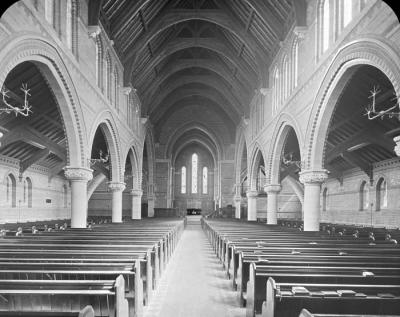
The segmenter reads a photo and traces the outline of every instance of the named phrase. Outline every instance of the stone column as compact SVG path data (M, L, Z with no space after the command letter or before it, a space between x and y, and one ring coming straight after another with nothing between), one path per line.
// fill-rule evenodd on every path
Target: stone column
M400 157L400 135L393 138L393 139L396 144L395 148L394 149L394 150L396 154L396 155Z
M122 193L125 188L125 183L119 182L109 182L108 185L109 190L112 192L112 222L114 223L118 223L122 222Z
M281 189L281 185L277 184L269 184L264 187L264 190L267 194L267 224L277 224L278 199L278 193L279 193Z
M70 181L71 189L71 228L86 228L87 222L88 199L87 196L87 183L92 179L93 175L93 170L87 168L79 167L73 167L67 166L64 170L65 177Z
M300 182L304 184L304 231L319 231L320 213L320 191L321 185L328 177L327 170L306 170L301 172L300 173Z
M237 196L237 194L234 198L235 208L235 217L236 219L240 219L241 213L241 196Z
M255 190L251 190L247 192L246 195L248 199L248 208L247 215L248 221L256 221L257 219L257 200L258 192Z
M141 219L141 200L143 192L142 190L138 189L132 189L130 193L131 195L132 200L131 215L131 219Z

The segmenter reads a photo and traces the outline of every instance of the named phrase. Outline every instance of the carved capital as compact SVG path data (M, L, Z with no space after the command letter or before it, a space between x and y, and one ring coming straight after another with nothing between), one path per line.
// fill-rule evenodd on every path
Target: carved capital
M130 193L132 196L141 197L143 195L143 191L139 189L132 189L130 192Z
M146 124L148 120L148 118L146 117L142 117L141 119L141 123L144 124Z
M294 34L296 35L299 40L303 40L305 38L307 31L307 27L301 26L296 26L293 30Z
M324 182L328 177L328 171L324 169L325 170L306 170L299 173L300 177L300 182L304 184L320 184Z
M400 135L393 138L393 139L396 144L395 148L394 149L394 150L396 154L396 155L400 157Z
M126 188L125 183L121 182L108 182L107 184L110 191L115 192L123 191Z
M264 190L267 194L270 193L279 193L281 190L281 185L279 184L267 184L264 186Z
M249 190L251 191L247 191L246 194L247 198L254 198L258 196L258 192L253 190Z
M88 26L88 34L90 38L94 39L101 33L101 29L99 25L90 25L92 26Z
M88 168L68 166L64 168L64 173L65 177L69 180L76 181L90 181L93 177L93 170Z

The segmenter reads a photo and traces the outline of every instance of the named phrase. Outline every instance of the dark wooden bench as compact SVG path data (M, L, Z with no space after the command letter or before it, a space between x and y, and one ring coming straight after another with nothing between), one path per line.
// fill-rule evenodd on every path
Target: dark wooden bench
M354 267L330 266L311 266L272 266L258 265L253 263L250 268L250 278L247 284L246 297L246 317L252 317L257 313L261 313L261 307L266 298L266 285L267 281L271 276L275 281L282 282L288 281L298 283L324 283L337 284L341 283L348 284L390 284L394 280L400 279L400 266L396 268L379 267L373 268Z
M381 315L400 314L400 285L392 284L383 285L353 284L335 284L313 283L292 283L288 282L282 283L275 282L274 278L269 278L267 283L266 300L262 308L262 317L272 317L276 316L297 317L303 308L313 311L317 311L321 313L340 314L372 314ZM293 287L305 287L310 293L293 295ZM346 295L345 291L355 292L351 295Z
M1 297L0 306L0 311L19 312L23 311L32 312L44 312L48 314L53 311L58 312L75 312L80 311L90 304L96 316L128 316L129 312L128 302L125 298L125 292L124 279L120 276L115 280L10 280L0 280L0 293Z
M303 309L300 313L299 317L400 317L400 315L380 315L362 314L363 315L357 314L318 314L320 313L315 314L310 312L306 309Z

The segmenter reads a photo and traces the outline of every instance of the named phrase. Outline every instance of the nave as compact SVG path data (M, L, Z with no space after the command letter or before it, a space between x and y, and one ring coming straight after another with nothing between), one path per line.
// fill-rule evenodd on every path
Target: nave
M181 237L180 241L164 275L160 281L159 289L155 293L153 299L144 315L146 317L178 317L182 316L201 317L201 316L208 317L216 316L225 317L245 317L245 308L241 307L239 300L235 291L232 290L231 284L227 279L221 265L203 231L201 227L199 216L189 216L186 228Z

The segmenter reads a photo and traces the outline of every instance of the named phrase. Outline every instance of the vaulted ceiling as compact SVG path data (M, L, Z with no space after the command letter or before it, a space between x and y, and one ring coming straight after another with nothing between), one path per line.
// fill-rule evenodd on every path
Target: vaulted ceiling
M148 115L155 126L161 130L163 116L177 110L191 97L191 104L196 100L206 107L224 112L231 125L237 123L242 116L249 113L249 106L254 90L267 84L268 67L282 40L293 25L304 25L306 5L304 0L131 0L96 0L89 3L89 24L96 24L96 12L109 36L115 42L115 48L125 66L124 83L131 82L140 95L142 103L142 115Z

